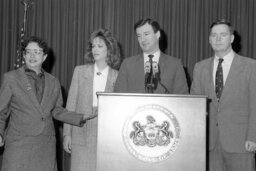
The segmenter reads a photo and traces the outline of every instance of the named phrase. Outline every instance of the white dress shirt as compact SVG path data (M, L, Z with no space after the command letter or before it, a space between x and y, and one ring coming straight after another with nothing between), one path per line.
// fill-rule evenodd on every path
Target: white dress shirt
M145 73L149 72L150 68L149 57L147 56L152 55L153 55L152 62L154 63L152 64L157 63L158 64L160 56L160 50L156 51L155 53L151 54L147 54L145 53L143 54L144 58L144 71Z
M98 68L95 63L94 66L94 71L93 88L93 106L96 107L97 107L98 103L97 105L97 97L96 92L102 92L106 89L105 88L107 82L107 78L109 69L108 65L104 70L103 69L100 73Z
M230 70L231 65L234 57L234 52L232 49L228 54L223 57L224 61L222 62L223 76L223 84L225 85L226 80L229 72ZM219 57L215 55L213 69L213 77L214 87L215 85L215 81L217 68L219 61Z
M144 59L144 64L149 61L149 59L148 55L154 55L154 58L153 56L152 61L158 63L159 62L160 54L160 50L157 51L153 54L149 54L143 53Z

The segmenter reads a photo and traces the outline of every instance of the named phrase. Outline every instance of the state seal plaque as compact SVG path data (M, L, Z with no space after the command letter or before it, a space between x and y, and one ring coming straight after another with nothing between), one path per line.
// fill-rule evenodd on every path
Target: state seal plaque
M123 129L123 141L127 149L133 156L142 161L152 163L159 162L168 159L175 151L179 143L180 139L180 133L181 131L179 123L177 119L173 113L164 107L154 104L149 104L137 108L134 113L134 114L125 121Z

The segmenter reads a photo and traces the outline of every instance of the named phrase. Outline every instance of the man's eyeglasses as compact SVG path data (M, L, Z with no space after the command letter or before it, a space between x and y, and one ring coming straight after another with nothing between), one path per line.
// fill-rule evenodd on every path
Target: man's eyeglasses
M37 49L25 49L25 55L32 55L30 54L39 55L43 55L43 53L44 55L43 50Z

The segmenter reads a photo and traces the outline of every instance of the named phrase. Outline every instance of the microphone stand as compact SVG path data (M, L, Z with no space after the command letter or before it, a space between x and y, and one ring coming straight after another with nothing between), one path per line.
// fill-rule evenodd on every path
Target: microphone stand
M146 73L147 78L146 76L145 78L146 80L145 84L146 92L149 93L153 93L154 88L155 86L153 82L153 74L151 73L150 74L149 72L148 77Z
M157 71L155 73L155 77L157 81L164 90L165 92L165 94L170 94L170 92L167 88L161 81L160 72L161 74L160 67L161 66L157 65Z
M159 85L160 83L161 87L163 87L165 91L165 94L170 94L169 90L167 89L165 85L162 84L160 80L159 81Z

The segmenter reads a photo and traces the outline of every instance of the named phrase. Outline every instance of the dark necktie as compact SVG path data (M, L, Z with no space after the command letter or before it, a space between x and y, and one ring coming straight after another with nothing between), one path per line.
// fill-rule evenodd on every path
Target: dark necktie
M155 56L151 54L149 56L148 54L150 65L150 73L154 72L153 71L153 67L152 66L153 60L151 59Z
M223 58L219 58L219 62L217 68L215 82L215 89L216 95L218 99L219 100L221 96L223 89L224 85L223 84L223 72L222 65L221 65L224 60Z
M153 63L152 59L154 56L150 54L149 56L148 54L150 66L150 71L148 77L147 75L146 84L147 93L153 93L154 86L153 83L153 68L152 63Z

